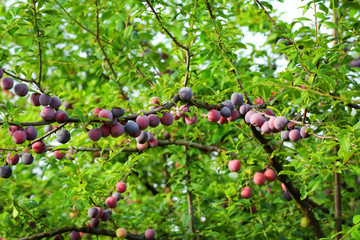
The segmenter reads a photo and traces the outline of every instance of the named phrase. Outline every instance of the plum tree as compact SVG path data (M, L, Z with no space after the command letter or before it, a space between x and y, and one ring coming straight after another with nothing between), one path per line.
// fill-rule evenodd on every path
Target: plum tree
M56 139L57 141L64 144L68 142L70 140L71 136L68 130L62 129L61 129L57 132ZM100 132L101 134L101 131Z
M356 194L360 189L356 177L360 171L357 162L359 155L359 80L358 56L360 44L357 38L358 8L355 1L303 1L299 7L310 16L305 26L295 27L303 18L296 16L290 23L279 11L284 1L140 1L136 0L122 1L20 1L0 0L1 22L0 78L3 89L0 101L2 139L0 148L1 176L13 178L0 180L0 238L14 239L67 238L71 231L85 233L87 239L115 237L118 226L129 229L123 236L129 239L144 239L145 229L154 228L161 239L257 239L294 239L358 238L360 222L357 210L360 206ZM12 165L10 153L19 155L23 164ZM85 212L96 207L99 216L88 217ZM300 228L301 217L307 217L309 228ZM23 98L21 88L26 86L31 93ZM119 189L117 182L127 183L129 188ZM116 203L114 199L119 203L115 209L100 210ZM249 42L243 35L259 41ZM324 192L332 188L331 197Z

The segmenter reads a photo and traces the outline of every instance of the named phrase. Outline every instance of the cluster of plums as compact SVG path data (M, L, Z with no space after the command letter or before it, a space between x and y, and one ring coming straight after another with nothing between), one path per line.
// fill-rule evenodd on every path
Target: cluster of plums
M88 210L88 215L91 219L89 224L90 228L98 228L100 221L106 221L110 219L111 217L112 211L110 210L104 210L100 207L90 207ZM121 199L121 197L120 193L122 193L126 192L127 187L125 182L118 182L116 185L116 192L113 193L112 196L107 198L105 204L108 208L113 209L117 206L117 202ZM126 238L127 234L127 232L125 228L118 228L116 231L116 236L119 238ZM155 239L155 231L152 229L147 229L145 232L145 238L148 239ZM73 240L79 240L81 237L81 233L74 231L70 233L70 239Z
M261 186L265 184L266 181L272 182L272 181L276 180L277 175L276 175L275 171L270 168L267 168L263 173L261 172L256 172L253 177L253 182L257 185ZM228 167L231 172L239 172L241 168L241 164L239 160L230 160L228 163ZM250 187L243 187L241 191L241 197L245 199L249 199L252 195L252 191Z

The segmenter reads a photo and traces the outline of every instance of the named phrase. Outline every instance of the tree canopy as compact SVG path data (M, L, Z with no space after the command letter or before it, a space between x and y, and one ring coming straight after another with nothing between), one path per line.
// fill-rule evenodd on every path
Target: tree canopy
M0 120L2 137L0 141L0 239L39 239L43 238L66 239L110 239L115 237L135 239L360 239L360 201L359 132L360 4L356 1L320 0L302 1L303 14L311 13L311 18L301 17L287 23L279 19L280 13L271 5L284 1L160 0L33 0L15 1L5 0L0 2L0 73L2 92L0 96ZM244 42L245 35L259 36L265 40L265 45Z

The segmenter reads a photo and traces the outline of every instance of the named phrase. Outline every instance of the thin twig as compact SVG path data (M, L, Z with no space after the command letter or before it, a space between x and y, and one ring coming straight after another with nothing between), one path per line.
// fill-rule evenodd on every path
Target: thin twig
M100 30L99 21L99 14L100 10L98 7L97 0L95 0L96 10L96 33L95 38L98 43L101 50L108 64L112 74L113 74L114 79L118 84L120 91L121 94L124 100L128 100L129 99L128 97L123 90L122 84L118 81L117 76L117 75L114 70L113 66L108 57L100 40L99 35Z
M315 15L314 13L315 23L315 32L316 44L316 48L317 50L319 46L318 37L318 30L317 19L316 12L317 14L316 9L316 7L315 0L313 0L314 7L314 11Z
M158 14L155 10L152 5L149 1L150 0L145 0L151 9L155 16L162 28L173 41L176 45L185 50L187 50L190 48L186 46L185 46L179 42L177 40L174 35L172 35L170 31L165 27Z
M66 9L56 0L54 0L57 4L63 11L64 13L74 21L75 21L75 23L85 30L85 31L89 33L95 37L97 35L90 30L84 26L73 17L72 17ZM112 45L112 43L106 40L99 38L99 40L107 44Z
M36 2L38 1L34 0L33 1L34 16L35 20L35 28L37 28L36 35L37 40L38 42L39 60L39 71L38 82L39 86L41 85L42 73L42 53L41 44L39 40L40 35L40 31L37 23L37 19Z

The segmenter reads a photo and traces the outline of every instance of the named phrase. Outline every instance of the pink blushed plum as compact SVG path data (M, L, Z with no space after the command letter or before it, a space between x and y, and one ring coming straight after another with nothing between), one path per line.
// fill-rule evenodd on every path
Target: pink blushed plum
M12 136L13 140L15 144L20 144L24 143L27 139L27 136L25 131L19 130L17 131L15 131Z
M139 116L141 115L137 116L136 121L136 122L139 126L139 127L141 130L145 130L149 125L149 118L146 116Z
M127 188L126 183L122 182L119 182L116 184L116 188L117 192L122 193L124 193L125 192Z
M264 174L259 172L256 172L254 175L253 179L255 184L260 185L264 185L266 180Z
M163 115L160 119L161 124L165 126L169 126L173 123L174 119L173 115L171 113L167 112L163 112Z
M208 113L208 120L211 122L218 122L220 120L221 116L220 112L215 109L211 109Z
M227 119L231 122L232 122L236 121L239 117L240 115L238 111L238 110L234 109L231 113L230 117Z
M228 162L228 167L231 172L238 172L240 170L241 166L241 164L239 160L232 160Z
M265 179L268 181L273 181L275 180L277 175L276 175L275 171L269 168L270 169L266 169L266 171L264 173Z
M117 202L116 198L112 197L108 197L106 200L106 206L108 206L108 207L113 209L114 208L117 206Z
M152 229L147 229L145 232L145 238L151 240L155 239L155 235L156 235L155 231Z
M252 195L252 190L248 187L244 187L243 189L242 187L241 193L241 197L245 199L249 199Z

